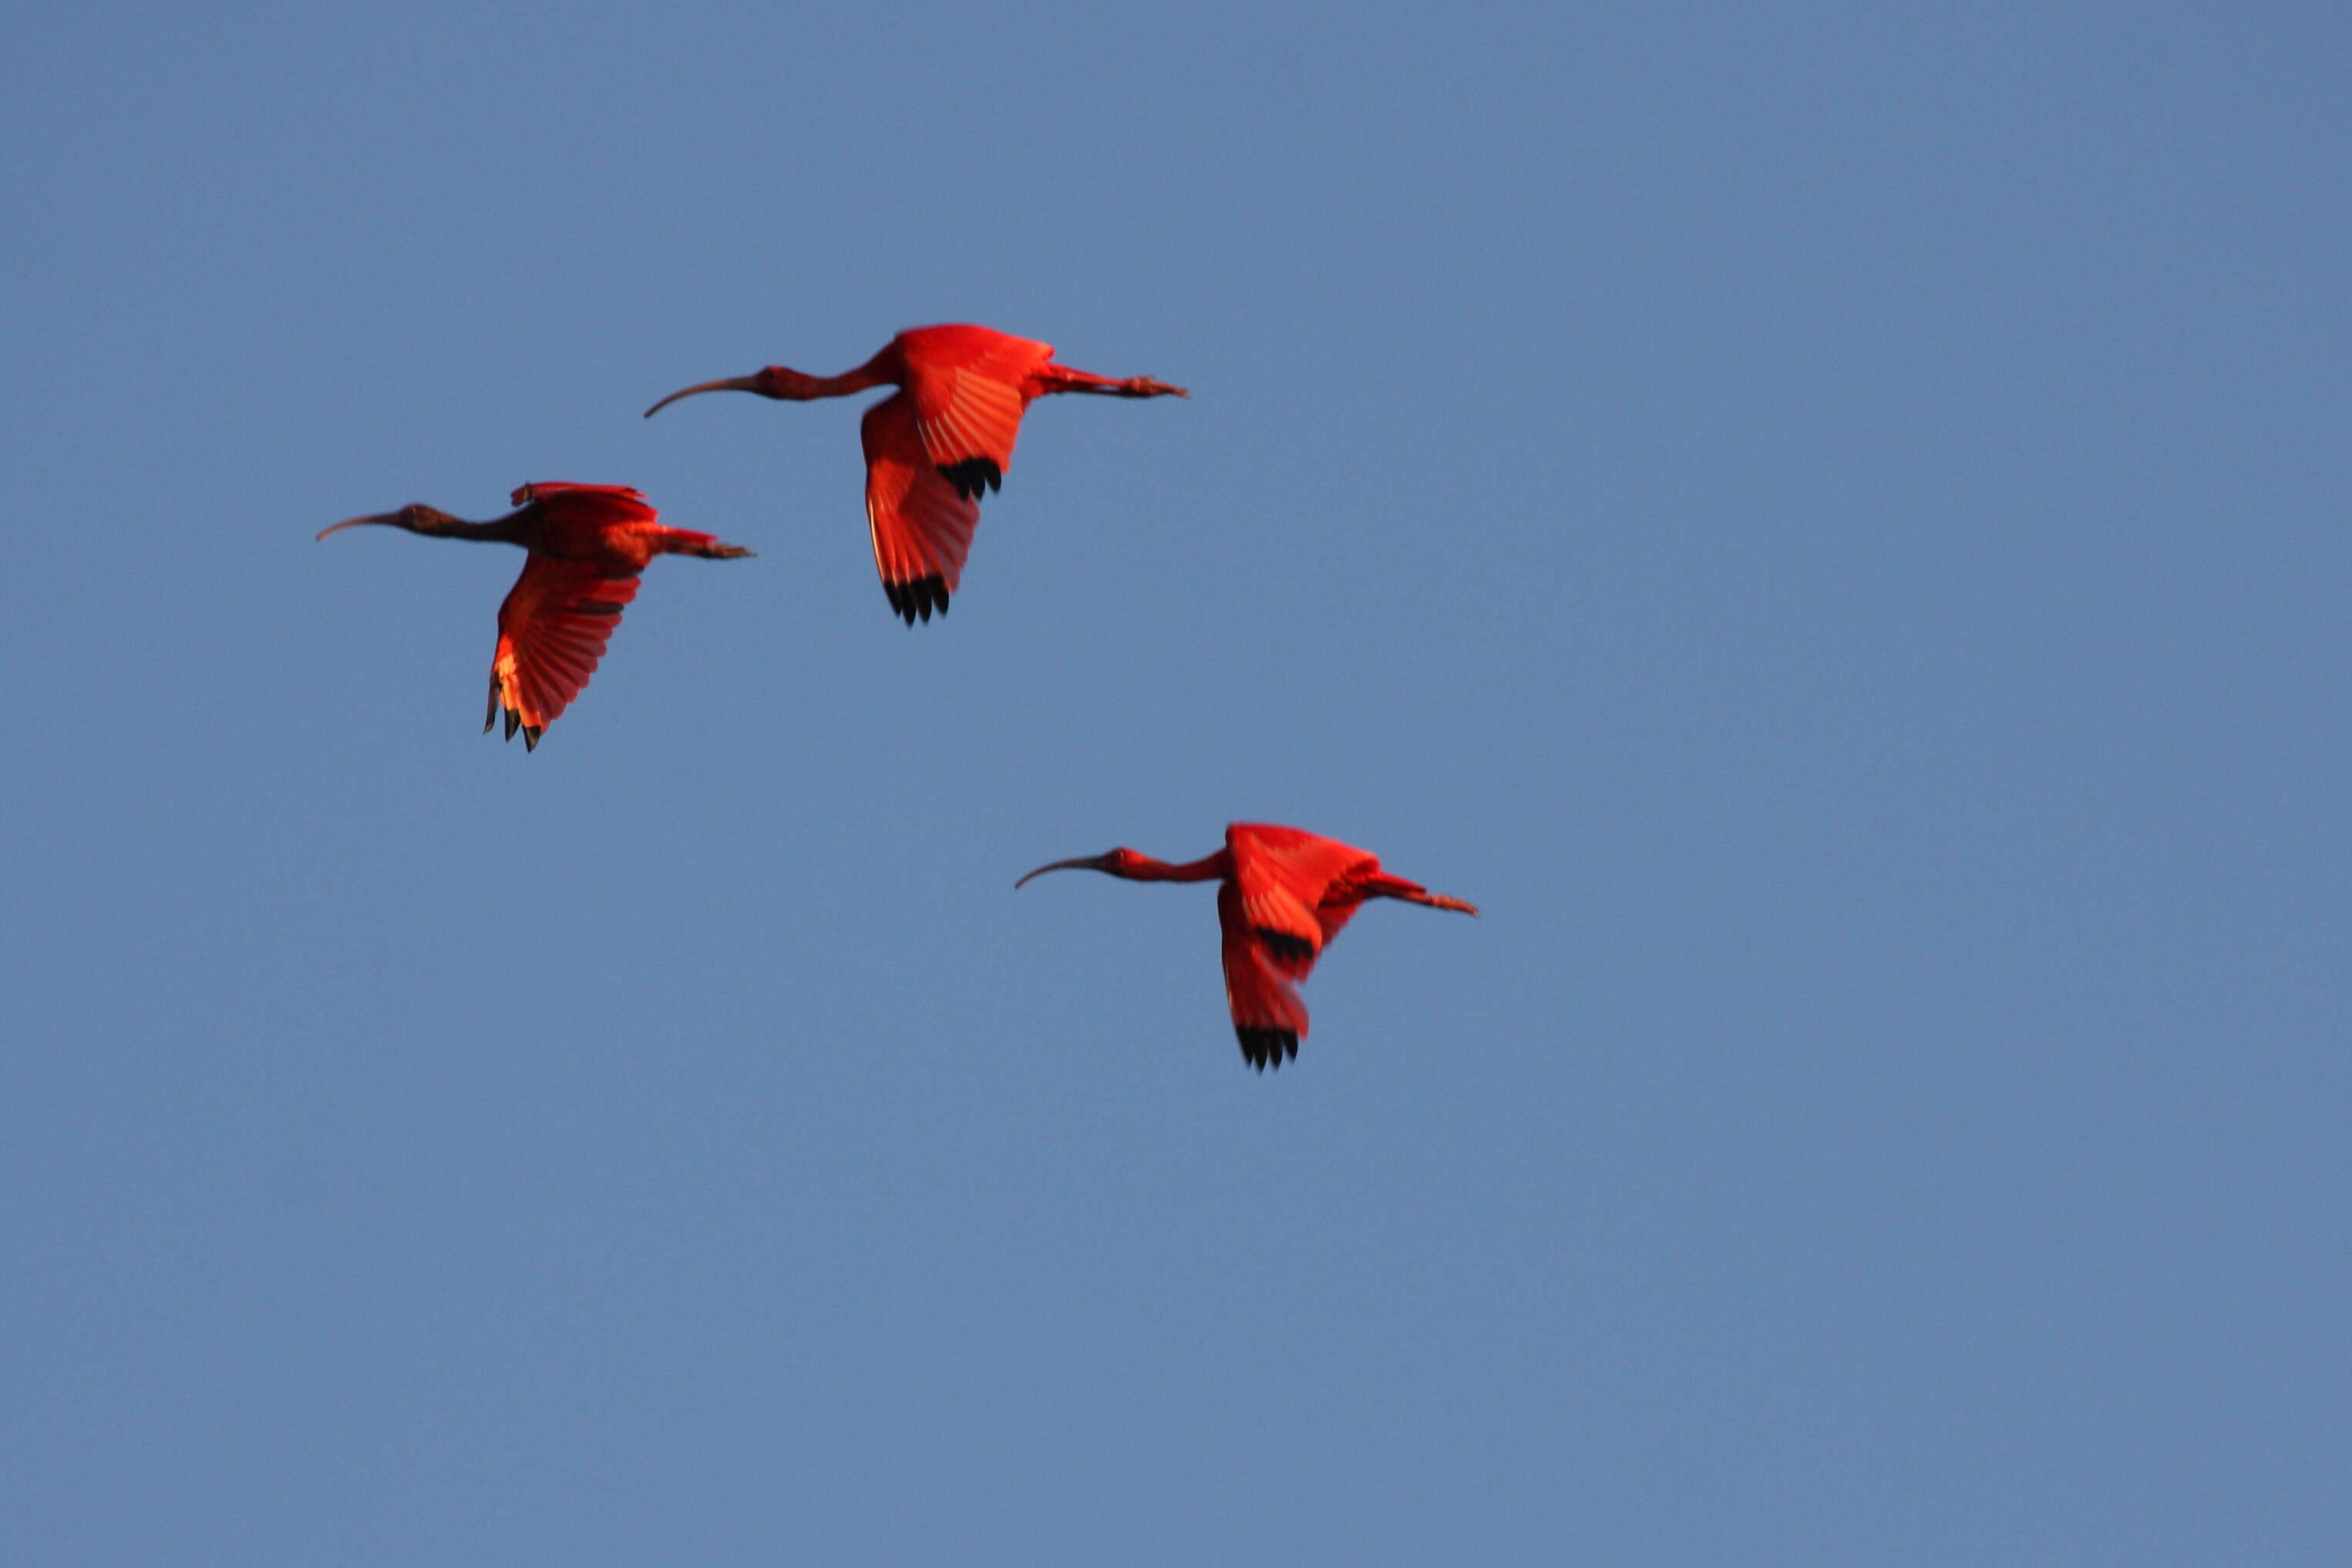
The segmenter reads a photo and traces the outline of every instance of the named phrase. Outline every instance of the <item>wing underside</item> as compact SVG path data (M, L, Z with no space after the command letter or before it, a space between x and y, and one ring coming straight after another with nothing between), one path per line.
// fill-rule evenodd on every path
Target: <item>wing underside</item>
M912 402L901 392L874 405L862 420L861 434L867 466L866 510L876 565L893 611L908 624L945 612L957 587L979 518L978 501L959 492L931 464L917 434Z
M530 749L588 684L626 606L636 596L640 577L593 563L562 560L534 552L500 609L485 732L493 727L503 711L509 741L520 730Z

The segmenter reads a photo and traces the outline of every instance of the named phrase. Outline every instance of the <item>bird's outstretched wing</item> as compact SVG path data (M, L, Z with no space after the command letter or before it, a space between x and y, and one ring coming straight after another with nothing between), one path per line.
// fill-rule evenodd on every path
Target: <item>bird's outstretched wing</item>
M977 500L984 491L997 489L1011 462L1032 374L1052 358L1052 346L971 325L915 329L899 337L907 373L906 391L913 405L914 428L929 462L962 499Z
M1233 824L1226 832L1242 914L1266 950L1268 960L1291 979L1305 979L1324 946L1351 917L1357 905L1353 900L1325 900L1338 887L1379 870L1379 859L1369 852L1298 829L1263 824Z
M929 461L918 433L914 402L902 391L870 407L860 425L866 466L866 510L876 564L893 611L911 626L919 616L927 622L935 609L944 615L956 586L980 516L977 501L957 491Z
M1243 897L1234 883L1226 882L1219 888L1218 909L1223 938L1222 956L1229 1010L1244 1059L1261 1071L1297 1056L1298 1039L1308 1032L1307 1012L1284 969L1274 960L1266 943L1244 912Z
M485 733L505 714L507 740L521 730L529 750L588 683L627 604L638 593L639 576L595 563L562 560L533 552L500 609Z

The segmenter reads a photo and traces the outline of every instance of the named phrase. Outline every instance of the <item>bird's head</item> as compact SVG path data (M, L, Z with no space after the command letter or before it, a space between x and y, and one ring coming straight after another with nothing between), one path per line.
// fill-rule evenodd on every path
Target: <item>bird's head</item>
M361 516L344 521L321 531L316 537L320 540L331 534L351 527L368 525L391 526L423 534L441 532L458 521L451 515L422 503L412 503L392 512Z
M1016 890L1029 880L1050 871L1076 868L1097 870L1116 877L1134 879L1143 867L1158 864L1149 858L1124 846L1100 855L1063 860L1039 867L1016 882Z
M751 375L719 379L686 387L663 398L646 412L646 418L674 402L698 394L718 391L744 391L777 400L808 401L819 396L816 377L784 366L772 364Z

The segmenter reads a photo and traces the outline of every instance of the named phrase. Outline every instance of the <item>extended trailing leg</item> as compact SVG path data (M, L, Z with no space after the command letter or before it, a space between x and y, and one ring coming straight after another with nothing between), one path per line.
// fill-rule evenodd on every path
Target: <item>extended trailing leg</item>
M1144 375L1122 379L1106 377L1058 364L1047 363L1034 373L1040 394L1073 393L1135 398L1146 398L1165 395L1190 397L1187 390Z

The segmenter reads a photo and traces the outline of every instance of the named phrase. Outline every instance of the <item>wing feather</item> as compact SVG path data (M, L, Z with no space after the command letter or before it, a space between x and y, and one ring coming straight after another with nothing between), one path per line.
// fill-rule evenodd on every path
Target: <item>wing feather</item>
M1298 829L1264 824L1233 824L1226 833L1242 910L1249 926L1265 942L1269 959L1292 979L1304 979L1324 946L1353 913L1353 900L1327 910L1324 901L1334 887L1378 869L1378 858L1369 852Z
M633 487L555 481L530 481L518 487L510 493L510 503L519 507L536 501L551 510L577 511L594 521L653 521L657 514L643 494Z
M1230 1014L1244 1059L1260 1071L1296 1058L1298 1040L1308 1032L1308 1015L1290 980L1275 962L1244 910L1242 897L1234 883L1228 881L1219 887L1218 909L1223 938L1222 957Z
M951 326L911 330L899 338L915 417L914 428L929 461L964 497L976 500L983 486L994 489L1010 466L1033 375L1054 353L1051 345L977 327Z
M541 733L583 689L598 666L624 609L636 596L639 575L607 563L563 560L533 552L499 612L499 636L490 680L490 709L486 731L504 711L509 740L519 728L524 732L528 749L534 749Z
M927 622L934 609L943 614L957 585L979 518L978 502L956 491L929 459L917 431L913 401L902 391L872 406L861 422L861 437L867 464L866 510L876 564L893 609L911 626L919 616Z

